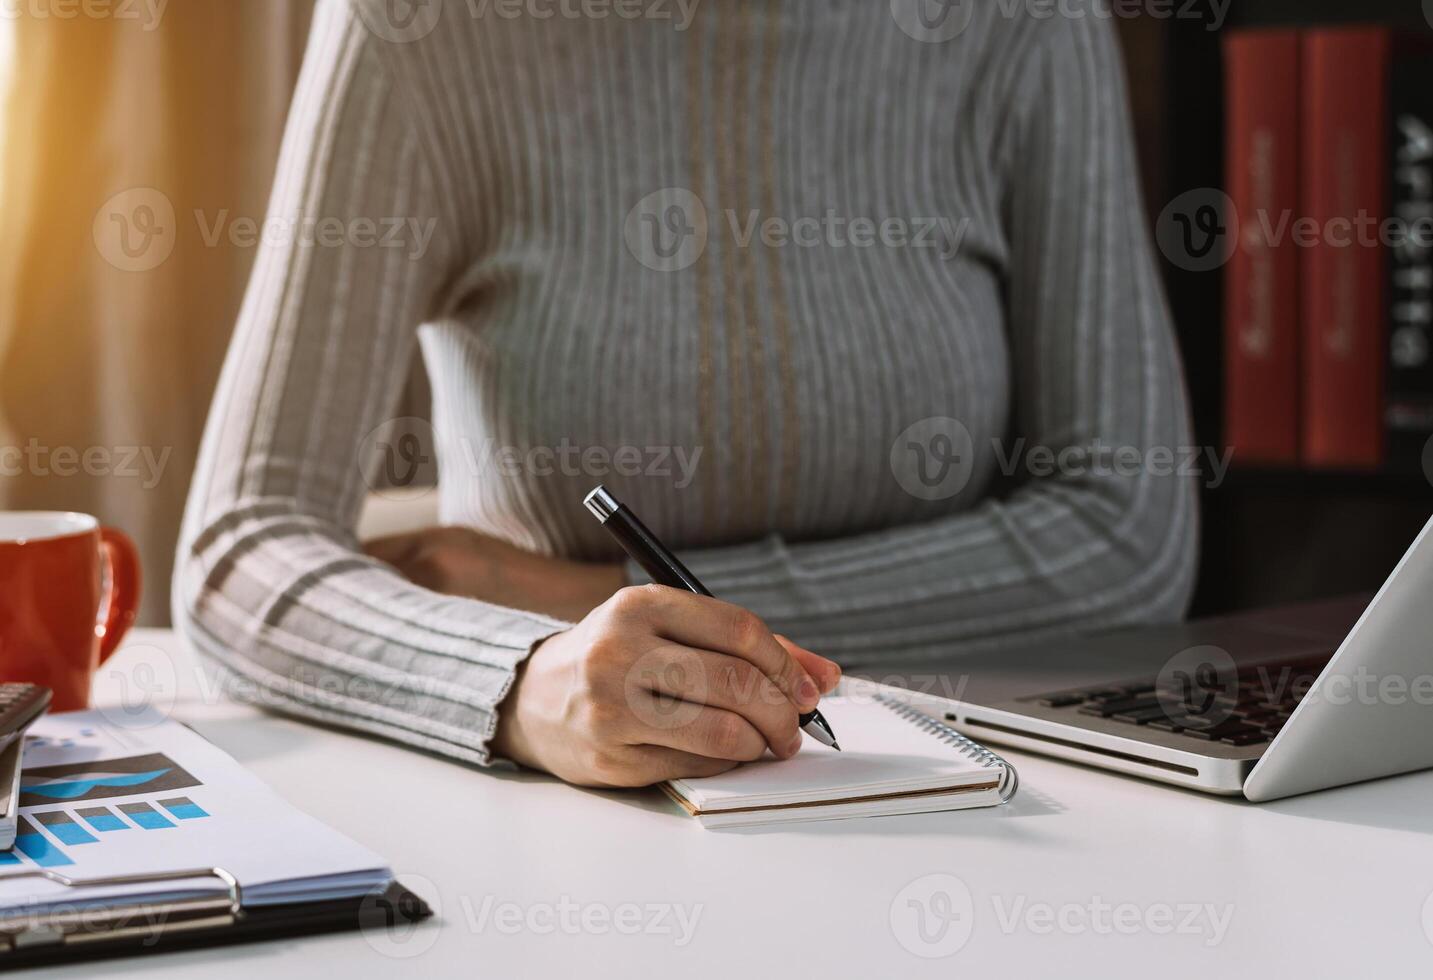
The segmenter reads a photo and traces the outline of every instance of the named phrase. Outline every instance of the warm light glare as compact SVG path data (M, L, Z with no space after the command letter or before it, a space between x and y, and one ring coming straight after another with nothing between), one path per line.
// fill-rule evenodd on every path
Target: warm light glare
M0 17L0 100L8 98L8 91L13 61L14 20L9 17Z
M8 111L11 95L11 87L14 58L14 20L9 17L0 17L0 191L4 185L6 165L6 155L3 151L7 145L8 127ZM0 202L3 202L3 193L0 193Z

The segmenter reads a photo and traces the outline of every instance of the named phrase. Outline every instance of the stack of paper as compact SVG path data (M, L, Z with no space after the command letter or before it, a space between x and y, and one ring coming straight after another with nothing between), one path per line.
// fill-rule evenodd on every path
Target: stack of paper
M26 735L17 834L13 850L0 853L0 916L41 916L55 908L75 909L139 898L147 902L167 902L228 893L228 883L206 871L217 867L239 882L244 907L358 897L379 889L393 878L380 857L290 806L220 750L185 726L148 713L127 720L123 727L112 725L98 712L74 712L40 719ZM179 880L97 887L82 882L117 876L190 871L196 875ZM80 883L72 887L38 874L44 870Z
M1001 802L999 787L1002 771L966 755L936 733L871 696L823 698L820 710L837 733L845 751L836 750L808 739L797 756L781 762L770 756L714 777L673 781L663 786L669 794L706 827L715 827L924 812L994 805Z

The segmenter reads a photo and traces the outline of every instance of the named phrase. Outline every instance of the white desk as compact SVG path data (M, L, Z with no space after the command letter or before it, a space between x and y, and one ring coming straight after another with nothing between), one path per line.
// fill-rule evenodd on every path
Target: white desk
M100 674L95 700L111 704L141 688L259 775L292 803L386 856L404 881L439 910L436 918L397 941L354 933L115 961L104 970L115 975L224 978L420 976L638 978L1037 977L1202 977L1222 975L1405 976L1433 965L1433 772L1254 807L1010 752L1022 773L1022 794L1008 808L721 833L704 831L656 794L581 791L531 774L494 774L215 699L169 632L140 630ZM927 933L915 932L912 901L925 901ZM678 908L695 924L683 946ZM935 928L945 909L960 916L949 929ZM92 966L51 973L91 978Z

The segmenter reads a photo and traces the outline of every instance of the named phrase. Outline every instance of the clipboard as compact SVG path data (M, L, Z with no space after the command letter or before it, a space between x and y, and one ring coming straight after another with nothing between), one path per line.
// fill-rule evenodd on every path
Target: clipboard
M0 971L94 960L162 951L199 948L356 929L388 930L400 925L411 925L433 916L431 908L420 898L394 880L382 891L352 898L244 907L241 884L224 869L216 867L163 873L75 879L45 868L5 876L8 880L39 877L67 887L101 887L216 878L225 885L224 892L168 902L132 901L122 905L92 907L34 917L22 914L0 917Z

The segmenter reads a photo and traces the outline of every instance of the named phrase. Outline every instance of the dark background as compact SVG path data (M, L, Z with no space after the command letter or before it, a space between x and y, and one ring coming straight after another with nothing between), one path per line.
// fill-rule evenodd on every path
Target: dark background
M1241 465L1237 455L1223 484L1202 490L1203 523L1200 574L1192 614L1197 615L1376 589L1433 511L1433 486L1424 474L1350 473L1296 469L1268 470ZM1227 31L1257 27L1307 27L1345 23L1384 23L1415 31L1430 32L1420 0L1233 0L1217 31L1209 0L1193 0L1186 16L1115 18L1125 52L1150 228L1166 203L1188 189L1223 186L1223 101L1221 35ZM1165 262L1163 271L1184 360L1198 446L1223 447L1223 377L1222 274L1189 272ZM1179 11L1186 0L1174 0L1172 11Z

